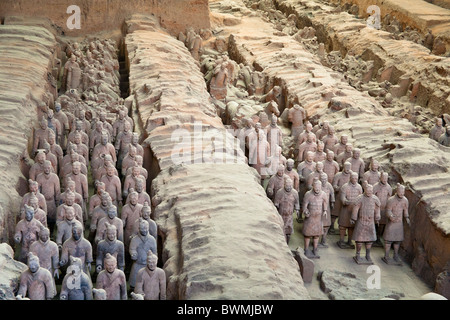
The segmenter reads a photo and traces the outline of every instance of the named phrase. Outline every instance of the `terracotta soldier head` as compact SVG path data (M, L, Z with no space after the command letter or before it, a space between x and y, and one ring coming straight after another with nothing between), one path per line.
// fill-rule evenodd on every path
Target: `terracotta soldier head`
M115 257L109 253L107 253L104 259L104 269L109 273L113 273L116 269L117 265L117 261Z

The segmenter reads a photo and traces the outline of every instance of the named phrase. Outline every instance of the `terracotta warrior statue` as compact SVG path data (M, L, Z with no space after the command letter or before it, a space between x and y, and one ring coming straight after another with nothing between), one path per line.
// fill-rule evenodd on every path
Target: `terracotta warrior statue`
M134 291L136 294L140 294L144 295L144 300L166 300L166 277L165 273L163 269L157 267L157 263L158 259L157 255L150 250L147 255L147 264L145 268L141 268L138 272L136 278L136 285Z
M339 142L334 145L332 150L335 154L335 157L337 157L340 153L345 151L345 147L348 142L348 135L344 134L343 133L340 137Z
M27 297L31 300L51 300L56 294L53 279L51 273L47 269L40 267L39 258L32 253L27 253L27 261L28 269L23 272L20 277L19 284L19 288L17 294L16 299L22 299Z
M399 248L401 243L404 239L403 220L404 218L409 226L410 222L408 211L409 201L404 195L405 193L405 188L403 185L397 184L396 194L390 197L387 202L386 207L387 224L384 231L383 238L385 242L385 255L382 259L388 264L392 264L401 265L401 261L399 255ZM388 256L392 245L394 250L393 260Z
M70 256L70 264L68 268L65 276L62 283L60 295L60 300L93 300L93 289L92 282L90 278L83 270L83 261L79 258Z
M343 151L336 157L336 161L339 165L340 169L342 169L345 162L348 161L350 162L349 159L352 158L353 154L353 146L351 143L347 143L345 146L344 151Z
M130 144L129 148L127 153L122 161L122 163L121 172L122 176L126 176L127 169L134 166L136 161L136 158L135 158L137 154L136 149L133 145Z
M116 164L117 160L114 144L113 146L109 141L109 136L107 132L103 130L100 138L100 142L95 145L92 150L92 155L91 159L92 162L103 155L110 155L114 164Z
M126 172L125 177L131 174L134 166L138 166L140 169L140 175L144 176L145 179L149 178L148 177L148 171L143 166L143 157L139 155L136 155L135 157L135 161L134 165L128 168Z
M136 185L136 181L139 179L141 180L145 180L145 177L140 174L141 171L139 166L136 165L132 167L132 171L131 175L126 176L123 186L123 198L127 198L130 191L128 190L132 189L135 189ZM145 190L145 186L144 184L144 188Z
M24 195L22 199L21 205L21 209L23 208L25 204L29 204L29 200L32 194L33 195L34 194L38 199L38 204L40 208L46 212L47 212L47 208L46 201L44 195L41 194L39 190L39 185L37 181L28 178L28 182L29 192Z
M322 140L324 143L324 152L331 151L335 152L334 147L338 144L339 140L336 135L334 126L329 125L331 126L328 127L327 134L322 139ZM345 137L343 141L342 135L341 138L341 142L346 140L345 139Z
M66 140L70 131L69 121L67 116L63 110L62 112L61 103L57 102L55 103L55 107L54 118L56 119L60 122L62 130L62 134L58 141L59 141L58 146L59 144L64 151L66 148L67 142Z
M386 223L387 223L386 210L386 205L388 200L392 195L392 188L388 182L388 173L383 171L380 175L380 181L374 185L373 190L374 195L378 197L380 201L380 215L381 217L379 223L376 225L377 239L373 246L384 247L381 241L381 236L383 235Z
M284 188L280 189L275 195L274 204L282 218L284 223L284 231L286 238L286 242L289 243L290 237L293 231L293 214L295 210L297 217L300 211L300 206L298 193L293 187L293 181L288 177L285 181Z
M300 182L298 173L295 169L294 171L294 165L295 161L292 159L288 159L286 162L285 173L293 182L293 187L298 193L299 189L299 184Z
M299 135L303 132L304 128L304 122L306 119L306 112L300 105L296 104L295 103L291 109L289 109L288 118L289 122L292 123L291 130L291 135L294 139L294 143L297 143Z
M303 215L305 216L302 232L304 237L304 245L305 255L309 258L321 258L318 254L318 245L320 236L323 234L323 222L322 224L323 217L329 214L327 211L328 203L326 194L322 190L322 182L317 178L313 183L313 189L306 192L302 204ZM311 240L313 240L313 247L312 252L309 248Z
M60 266L65 266L69 261L71 257L75 257L81 260L82 271L86 273L90 278L91 264L93 262L92 247L91 243L86 239L84 238L83 229L79 224L73 224L71 232L71 237L65 241L62 246L61 251Z
M89 240L91 243L95 243L94 239L95 239L96 232L98 227L98 223L102 218L106 217L108 208L112 204L110 195L105 191L102 191L102 192L100 196L100 205L97 205L94 209L92 213L90 224L90 227Z
M354 172L358 174L358 181L360 181L363 177L365 170L365 165L364 161L360 156L361 153L359 148L354 148L353 151L352 156L348 161L352 164L351 169Z
M317 149L317 145L315 141L315 134L311 132L307 135L306 141L299 145L298 150L298 161L299 163L305 160L307 152L313 152L313 159Z
M334 208L332 211L331 218L330 235L335 233L334 225L336 220L339 216L342 206L341 198L340 193L342 186L350 181L351 173L352 173L351 168L351 163L347 161L344 165L343 170L337 173L334 178L332 184L335 191L335 198L336 200Z
M123 233L123 223L121 219L117 217L117 208L115 205L111 204L108 207L106 216L98 221L97 229L95 239L95 243L97 243L101 240L106 238L106 228L107 224L115 225L117 230L117 239L120 241L124 242Z
M108 253L107 253L104 259L104 269L98 275L96 281L96 289L104 289L106 292L106 296L107 300L127 300L127 286L125 273L121 270L117 268L117 261L115 257Z
M121 206L122 204L122 186L121 182L119 178L115 173L115 168L114 166L110 164L107 169L106 174L101 177L100 181L104 183L106 187L106 191L110 194L113 204L117 206Z
M339 164L334 160L334 152L330 150L329 149L326 153L326 158L323 162L323 172L327 174L328 180L328 182L332 184L335 176L340 170Z
M377 160L373 159L372 159L370 163L370 167L369 170L364 173L362 180L373 186L379 182L380 178L379 166L379 162Z
M268 182L268 184L266 190L267 195L273 202L276 193L281 189L284 188L285 179L289 177L285 174L285 166L283 165L279 165L276 174L272 175Z
M157 225L155 221L151 219L151 214L152 212L148 202L145 202L140 212L140 216L134 222L134 226L131 233L130 239L132 238L139 233L139 231L141 219L147 221L149 225L149 232L156 240L158 236L158 229Z
M27 204L33 208L34 212L34 219L35 219L42 223L42 225L46 227L48 226L47 217L47 213L40 208L39 207L39 201L37 197L36 197L33 193L29 199L29 203ZM21 215L21 219L25 219L25 210L22 210Z
M15 228L14 241L20 245L19 261L25 263L27 258L31 244L37 240L39 236L39 231L44 227L41 222L34 218L35 211L33 207L26 205L24 205L25 217L18 222Z
M45 149L38 149L35 158L35 163L30 167L29 174L29 179L36 181L37 176L41 173L44 172L44 163L46 160L46 156L44 150Z
M101 204L101 195L105 190L106 187L104 183L99 181L99 180L94 181L95 193L90 197L89 202L88 216L91 218L94 210L97 206Z
M115 147L117 158L117 164L118 168L121 168L123 159L126 155L128 152L129 147L131 143L133 135L133 133L131 130L131 125L127 120L124 125L124 127L123 131L118 134L115 141Z
M139 224L139 230L138 234L133 237L130 242L129 247L129 253L133 262L129 278L129 282L130 288L134 288L136 284L136 276L139 270L146 266L146 262L148 253L150 251L157 255L157 244L156 240L149 232L149 223L140 217Z
M437 117L435 121L435 123L434 127L430 130L429 137L431 139L438 141L441 135L442 135L445 133L446 129L443 125L443 121L442 118L438 117Z
M373 242L377 239L375 227L375 224L379 222L380 218L380 200L373 193L373 186L367 183L365 186L364 194L359 195L356 199L352 211L351 218L351 222L354 226L354 230L352 237L356 244L356 254L354 258L355 262L359 264L373 264L370 253ZM365 244L366 256L365 262L360 256L361 249Z
M58 221L56 225L57 229L56 241L55 242L57 243L58 247L62 247L64 242L72 236L72 232L73 228L74 225L78 225L83 231L83 226L81 222L75 218L75 211L73 207L66 206L64 213L64 218L62 221Z
M106 236L104 240L99 241L97 245L96 268L96 272L99 273L103 270L103 265L105 255L108 253L115 257L117 261L119 270L124 271L125 265L125 251L123 242L117 240L117 230L116 226L106 223Z
M138 193L132 188L129 197L130 202L124 205L122 209L121 219L123 223L124 229L124 239L125 249L128 251L130 240L130 236L132 235L134 226L134 222L140 217L140 213L142 209L143 205L138 203Z
M77 202L76 204L76 194L69 190L65 192L64 202L60 205L58 206L56 216L56 221L57 223L64 220L66 213L66 212L68 208L72 208L74 211L74 215L76 220L83 224L84 223L83 218L83 211L81 207Z
M313 160L314 156L314 152L310 151L306 154L305 160L298 165L297 170L299 177L300 184L299 185L299 201L302 203L304 194L308 191L308 187L307 182L308 184L309 175L315 170L316 164ZM300 215L298 219L301 219Z
M339 217L338 221L339 225L340 239L337 244L341 249L352 248L353 250L352 238L354 226L351 222L351 216L353 208L355 202L357 197L362 194L362 188L358 181L358 174L354 172L351 173L350 181L342 186L339 195L342 206L339 213ZM348 239L347 242L344 241L346 233L347 232Z
M37 176L36 180L38 183L40 191L44 196L46 201L47 209L47 217L54 223L56 216L57 206L59 205L61 192L60 187L60 180L58 176L52 171L52 165L50 161L46 160L44 162L44 171Z
M55 278L59 279L60 272L59 259L59 252L57 244L53 241L50 240L50 230L45 227L39 231L39 239L31 244L30 248L30 252L39 258L40 266L48 270L51 274L53 278L54 289L56 293L56 287L54 279Z
M326 152L324 152L324 145L323 141L319 140L317 142L317 147L316 151L314 155L313 161L317 163L318 162L322 162L326 160L326 156L327 156Z
M34 129L33 145L32 154L33 156L37 151L38 149L42 149L43 147L43 143L45 139L48 141L49 133L53 131L49 127L48 129L48 124L47 120L43 117L40 121L39 123L40 127L38 129Z

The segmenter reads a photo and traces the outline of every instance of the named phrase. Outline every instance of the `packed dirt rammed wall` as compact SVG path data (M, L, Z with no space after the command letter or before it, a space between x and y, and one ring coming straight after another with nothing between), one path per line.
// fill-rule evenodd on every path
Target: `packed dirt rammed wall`
M106 0L85 0L81 1L63 0L54 0L50 3L46 0L3 0L0 9L0 18L5 21L12 16L35 17L42 17L50 19L60 31L66 35L73 36L85 35L90 33L114 29L120 29L125 19L134 13L152 14L159 19L160 24L175 34L182 32L189 26L195 29L209 28L209 13L208 0L142 0L136 1ZM81 29L69 29L67 26L67 21L74 13L74 11L68 11L68 7L74 5L80 7L81 15Z

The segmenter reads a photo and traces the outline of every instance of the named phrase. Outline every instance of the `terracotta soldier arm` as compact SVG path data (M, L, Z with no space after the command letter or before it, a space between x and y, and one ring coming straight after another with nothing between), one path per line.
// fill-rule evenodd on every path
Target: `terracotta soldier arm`
M351 215L351 223L354 224L358 218L359 209L360 209L362 202L361 196L358 196L358 198L354 206L353 207Z

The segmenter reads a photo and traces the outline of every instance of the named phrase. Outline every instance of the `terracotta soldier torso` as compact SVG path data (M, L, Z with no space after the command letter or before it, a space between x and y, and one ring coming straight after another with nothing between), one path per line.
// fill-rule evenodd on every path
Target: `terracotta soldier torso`
M357 242L373 242L377 240L377 237L375 227L375 222L380 220L380 200L376 196L372 194L368 195L365 193L360 195L355 199L355 203L352 210L352 214L351 219L356 221L353 233L352 239Z

